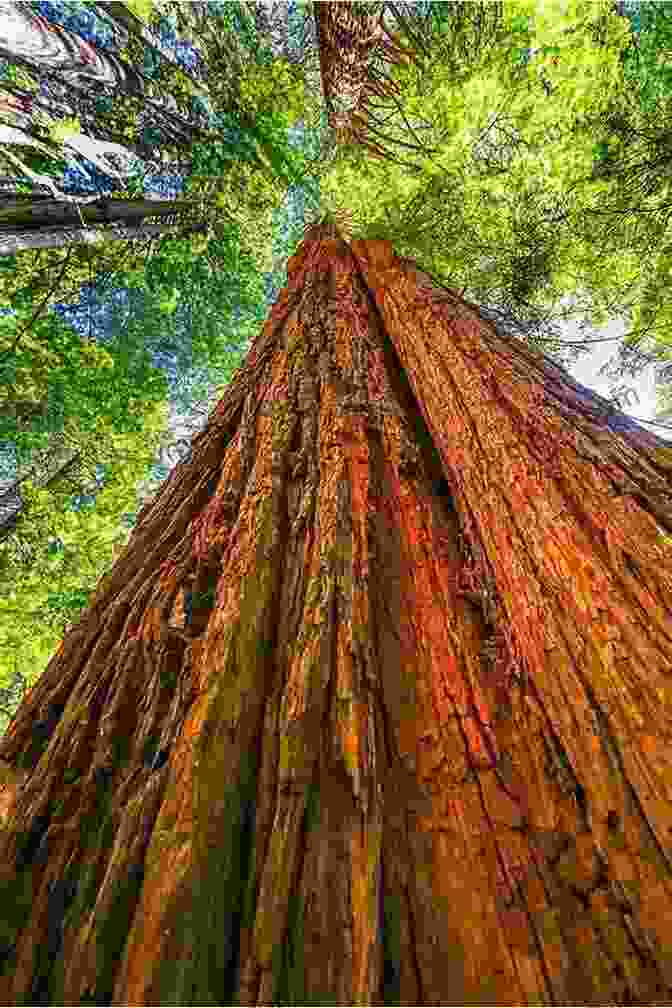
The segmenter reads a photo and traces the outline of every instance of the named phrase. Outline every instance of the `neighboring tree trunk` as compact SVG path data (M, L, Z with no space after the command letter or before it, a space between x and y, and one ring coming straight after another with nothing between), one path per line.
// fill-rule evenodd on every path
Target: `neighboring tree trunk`
M91 89L97 85L111 85L117 91L138 96L144 95L146 87L143 77L136 69L112 54L93 45L78 35L59 25L55 25L23 3L10 1L3 5L3 21L0 27L0 55L11 62L20 60L40 71L56 72L64 81L79 89Z
M166 63L175 67L179 67L180 71L191 80L195 94L207 95L207 83L192 74L188 67L177 63L174 53L169 47L163 44L155 32L150 31L144 23L130 10L126 4L119 2L102 2L98 1L97 6L107 13L114 23L121 26L128 36L138 36L146 48L157 52Z
M324 98L330 125L334 128L338 143L357 143L365 147L372 156L385 158L385 153L367 129L367 104L372 96L383 98L399 94L399 87L385 72L391 64L405 62L414 58L414 52L401 44L398 37L390 33L384 23L384 4L360 6L352 3L324 2L314 4L320 59L320 64Z
M42 456L42 464L32 465L21 476L8 486L0 488L0 542L7 538L16 528L24 507L24 501L20 490L22 483L29 479L36 486L40 488L47 487L62 479L81 463L81 450L66 449L66 454L59 456L58 449L52 449L52 458L44 460L45 452L39 452Z
M3 19L0 25L0 55L10 63L28 68L60 86L84 110L91 110L91 100L112 89L115 95L128 95L143 100L154 116L170 128L173 142L187 146L201 130L173 109L163 108L163 99L151 97L148 90L149 79L138 69L123 59L94 45L60 25L53 24L23 3L8 2L3 7ZM151 35L131 14L123 17L120 10L111 13L126 27L133 26L146 44ZM116 135L103 129L103 134L116 141ZM121 4L105 5L123 9ZM94 115L97 125L101 126L100 118ZM36 96L38 105L44 102ZM158 48L155 40L151 48ZM35 104L29 96L30 105Z
M116 241L143 241L164 235L196 233L206 229L207 225L198 222L191 226L177 225L173 223L145 224L136 223L125 227L117 225L103 228L85 228L77 227L22 231L9 235L0 235L0 255L12 255L30 248L60 248L72 244L95 244Z
M0 867L3 916L0 1004L630 1004L669 1003L672 995L671 772L672 556L658 529L672 530L672 450L519 341L504 338L452 291L440 290L386 242L346 242L325 226L309 230L269 319L190 454L144 510L125 551L20 707L0 746L6 777Z
M148 218L173 218L180 214L194 211L198 201L180 200L152 200L144 198L129 199L103 198L85 202L38 198L33 201L6 195L0 199L0 232L36 229L40 231L57 227L80 227L83 223L119 223L129 226Z
M428 60L441 53L445 65L458 80L463 77L465 64L476 63L482 55L504 32L502 0L489 0L487 4L461 2L432 4L430 11L425 4L393 3L387 1L379 4L317 3L315 16L319 33L323 90L330 123L335 128L339 142L365 146L369 155L404 165L417 173L422 170L422 162L437 152L415 128L419 121L405 118L399 99L403 91L390 75L392 64L415 62L423 73ZM443 27L438 35L438 20Z

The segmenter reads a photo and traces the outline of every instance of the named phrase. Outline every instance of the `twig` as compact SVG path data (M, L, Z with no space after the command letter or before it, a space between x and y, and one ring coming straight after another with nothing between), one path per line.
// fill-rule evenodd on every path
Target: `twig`
M21 338L27 334L35 322L51 296L55 291L63 276L74 246L70 245L64 260L63 265L54 285L50 289L44 299L41 303L24 329L18 333L12 345L7 353L8 355L14 352Z

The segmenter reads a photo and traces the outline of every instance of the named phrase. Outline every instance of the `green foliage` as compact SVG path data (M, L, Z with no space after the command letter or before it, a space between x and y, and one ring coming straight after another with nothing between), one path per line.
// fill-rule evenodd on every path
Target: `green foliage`
M641 30L638 47L633 47L624 54L623 73L626 80L634 87L642 110L647 114L660 114L660 102L668 103L672 94L672 3L665 2L641 3L640 10L639 26Z
M294 65L283 59L277 58L270 63L260 65L252 63L245 67L239 83L241 104L249 117L255 120L261 117L282 121L287 125L292 125L303 117L306 97L305 78L302 68Z
M165 378L152 364L146 351L132 332L119 331L115 345L107 350L90 343L84 343L76 332L54 313L38 318L29 331L23 334L32 313L32 306L21 305L15 315L5 316L0 331L0 442L14 442L19 459L25 459L33 449L45 447L50 433L61 430L67 421L76 419L82 430L95 432L100 423L111 422L118 432L140 431L143 425L138 415L138 389L142 390L142 402L147 405L165 400L167 389ZM27 429L2 405L13 399L34 401L45 404L44 412L35 415Z
M148 63L146 47L131 33L125 57L143 69L149 98L173 94L179 112L192 122L196 110L204 112L186 147L160 133L152 137L139 123L148 106L143 96L101 96L96 105L96 134L120 142L149 142L166 156L193 157L185 193L198 199L193 212L203 231L145 242L120 242L26 251L0 259L0 307L12 308L12 315L0 315L0 442L14 442L22 467L61 440L83 452L87 466L107 462L109 478L90 506L72 510L73 487L83 479L73 471L46 484L22 482L24 509L15 530L0 545L0 706L6 692L13 710L23 689L38 679L68 625L75 622L126 540L135 516L138 484L144 482L165 422L167 383L151 362L152 351L173 352L181 379L202 370L203 395L213 379L220 394L243 357L240 345L255 336L265 314L264 273L271 268L274 219L288 186L313 169L287 139L286 128L302 114L305 95L302 72L282 60L274 61L258 44L252 23L229 12L232 30L245 37L255 52L237 80L210 50L205 100L185 72L153 57ZM77 302L82 285L95 282L98 289L129 288L131 313L116 309L104 344L84 339L53 311L55 304ZM53 160L26 148L21 153L31 170L57 177L64 163L55 147ZM74 123L36 123L36 137L59 140ZM170 5L140 3L131 8L147 23L156 21ZM112 195L129 199L142 193L143 180L139 174ZM28 403L36 410L21 414L17 406ZM18 82L30 90L34 79Z
M96 497L95 508L76 512L71 509L72 487L65 478L41 489L27 480L21 487L26 514L15 531L0 543L0 687L8 689L19 673L29 686L38 680L68 625L76 622L98 584L128 540L129 531L122 518L135 501L137 483L142 479L153 460L158 442L167 421L166 403L148 404L140 414L140 432L116 433L110 424L100 421L95 432L69 424L71 443L80 447L92 465L106 463L107 480Z
M253 134L266 155L276 178L280 179L289 184L300 184L308 168L309 162L305 154L289 144L286 132L288 123L277 117L265 117L260 114L255 123Z
M141 276L147 253L147 244L138 242L118 243L101 242L94 246L86 244L46 249L26 249L8 257L0 257L0 307L17 308L42 305L46 309L58 303L69 304L77 301L82 286L96 280L106 279L109 286L115 286L114 281L122 270L128 275L135 273Z
M126 5L130 11L143 21L148 23L156 13L155 6L152 0L126 0Z
M234 308L238 307L243 314L256 313L263 300L263 281L259 266L260 248L245 247L240 223L234 222L219 226L210 236L189 236L167 240L147 264L143 278L142 313L124 321L125 328L147 347L155 346L158 340L187 362L180 348L185 339L185 325L188 321L189 358L193 364L215 365L234 343L239 342L233 317Z
M497 46L470 58L469 73L459 76L437 49L430 61L393 68L392 75L402 88L401 108L385 123L421 129L422 148L410 165L407 152L376 160L355 146L344 148L321 182L325 207L352 213L354 235L389 238L399 253L417 259L429 272L482 303L512 303L543 312L556 309L562 295L584 296L580 309L598 325L617 314L625 292L651 274L651 258L642 260L644 237L625 233L625 224L609 246L597 239L608 219L593 212L617 201L619 180L595 175L595 158L613 157L613 140L601 147L593 125L628 93L621 57L631 43L627 20L614 15L609 2L513 0L504 4L503 34ZM529 48L539 50L523 65L520 55ZM651 229L650 215L641 224ZM616 225L624 215L614 212Z
M21 152L21 159L26 166L32 171L37 174L48 175L55 179L61 179L67 163L64 157L56 155L49 157L31 148L25 147Z

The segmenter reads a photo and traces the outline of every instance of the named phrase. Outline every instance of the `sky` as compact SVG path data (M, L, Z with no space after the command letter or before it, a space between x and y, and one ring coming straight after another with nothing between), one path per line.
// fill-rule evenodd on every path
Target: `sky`
M561 338L570 340L610 338L610 342L596 343L591 350L567 368L573 378L607 398L614 393L615 385L631 387L636 392L639 402L632 398L629 405L623 404L621 408L623 412L637 420L655 420L656 402L656 390L654 369L651 365L635 378L626 377L617 382L599 374L600 367L616 355L619 341L626 334L626 321L621 319L615 319L603 328L580 331L576 322L557 323ZM644 428L666 440L672 440L672 429L653 425L641 424ZM672 424L672 419L660 418L658 422Z
M610 395L612 384L607 377L600 377L599 372L601 366L614 356L616 343L595 344L591 352L577 362L569 369L575 378L606 397ZM627 386L634 388L640 402L631 401L631 408L622 410L627 414L644 419L655 419L656 398L654 369L651 365L641 376L627 380ZM623 336L625 329L624 324L617 320L598 332L598 338ZM567 338L580 338L577 329L571 325L563 327L568 334Z

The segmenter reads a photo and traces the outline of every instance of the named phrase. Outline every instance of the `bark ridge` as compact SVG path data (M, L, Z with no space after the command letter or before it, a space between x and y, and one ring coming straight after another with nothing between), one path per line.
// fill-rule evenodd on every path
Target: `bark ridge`
M497 330L454 292L440 289L383 241L344 242L336 231L316 228L289 262L288 285L191 453L142 513L128 547L23 703L0 745L0 893L7 916L0 928L0 1002L8 1004L669 1004L672 987L671 791L672 553L659 531L672 532L672 449L569 379L563 370Z

